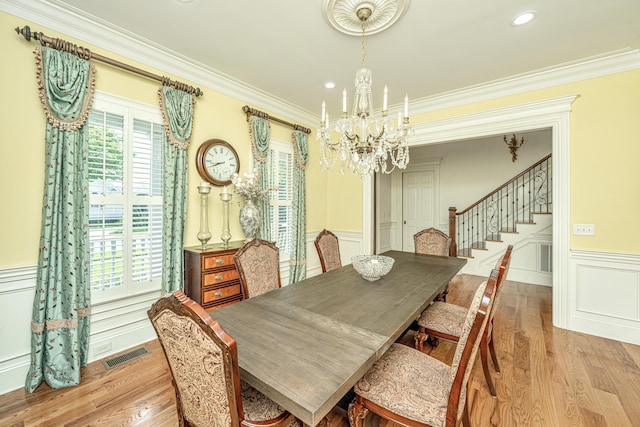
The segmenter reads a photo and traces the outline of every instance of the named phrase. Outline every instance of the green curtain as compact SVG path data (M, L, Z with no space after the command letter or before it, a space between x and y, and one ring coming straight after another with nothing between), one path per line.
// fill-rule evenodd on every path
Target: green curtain
M192 95L169 86L162 86L159 91L161 109L165 126L167 131L165 140L163 144L163 236L162 259L163 264L162 291L168 293L184 288L183 263L183 253L187 206L188 174L188 155L187 148L191 137L195 99Z
M47 118L45 141L45 178L37 276L31 326L31 362L25 385L27 392L33 392L44 380L52 389L80 384L80 367L86 366L88 353L90 302L88 199L87 142L86 121L93 99L95 69L89 62L72 54L38 45L35 52L40 96Z
M249 119L250 136L253 156L254 169L259 176L259 189L262 190L273 188L269 149L270 135L270 125L267 118L251 115ZM265 197L254 201L261 213L260 224L257 237L264 240L272 241L269 213L269 198Z
M292 242L290 262L290 266L289 285L306 278L306 196L305 173L305 166L308 160L308 135L304 132L298 130L294 130L293 135L294 153L295 159L293 171L292 226Z

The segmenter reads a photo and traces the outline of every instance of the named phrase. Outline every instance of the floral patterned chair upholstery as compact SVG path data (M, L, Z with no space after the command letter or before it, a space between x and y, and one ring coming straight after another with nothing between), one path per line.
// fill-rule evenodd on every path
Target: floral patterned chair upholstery
M415 253L435 255L448 256L452 239L441 231L432 227L421 231L414 235L414 241Z
M423 343L428 337L440 338L457 343L462 333L462 322L468 312L467 308L444 302L438 301L427 307L418 320L418 331L415 335L415 348L422 351ZM494 269L498 272L495 301L493 308L489 314L489 321L480 345L482 364L486 382L493 397L497 397L495 388L488 368L488 351L490 351L494 366L499 373L500 371L492 338L494 314L500 300L504 281L508 274L513 246L509 245L504 253L498 260Z
M348 414L351 427L362 427L364 419L369 411L389 420L405 426L438 426L455 427L461 418L464 426L470 427L466 396L467 386L481 337L488 322L488 313L494 300L496 280L498 272L494 270L488 281L483 283L476 291L471 305L462 324L462 335L451 366L415 349L396 343L392 344L390 348L354 386L356 397L349 408Z
M233 258L238 271L242 285L244 298L247 299L281 287L279 259L279 249L275 244L267 241L256 238L247 243L234 254Z
M176 394L180 425L205 426L267 426L272 427L287 426L298 421L294 417L261 393L239 379L236 343L203 308L180 291L176 292L159 299L148 312L169 365Z
M320 259L323 273L329 271L339 268L342 266L340 254L338 238L331 232L325 229L317 236L314 242L316 248Z
M414 235L414 245L415 253L432 255L449 256L449 253L452 240L451 238L441 231L432 227L419 232ZM449 290L448 283L443 292L437 295L434 301L445 301Z

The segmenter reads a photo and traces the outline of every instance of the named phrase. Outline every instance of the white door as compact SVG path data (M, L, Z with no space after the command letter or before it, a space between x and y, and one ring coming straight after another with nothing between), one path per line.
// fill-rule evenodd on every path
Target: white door
M413 235L419 231L431 227L436 227L436 202L435 197L436 173L433 169L424 171L406 172L402 173L403 226L403 251L414 252L414 246Z

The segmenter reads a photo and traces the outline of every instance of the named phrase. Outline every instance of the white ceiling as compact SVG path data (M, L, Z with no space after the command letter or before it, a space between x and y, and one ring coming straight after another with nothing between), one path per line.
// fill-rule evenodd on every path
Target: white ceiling
M441 93L611 53L633 49L640 46L640 0L495 0L484 2L469 0L413 0L406 13L390 29L366 37L366 64L374 73L374 106L380 106L384 84L389 86L389 104L400 104L406 92L413 101ZM237 0L194 0L188 3L172 0L50 0L67 11L90 17L96 23L133 35L152 46L158 45L210 70L245 83L318 116L322 100L326 100L329 113L335 118L340 112L342 89L346 87L352 97L354 73L360 65L360 37L342 34L326 22L322 15L323 0L279 0L275 1ZM509 22L517 13L525 10L537 10L537 19L523 27L512 27ZM337 87L330 91L322 86L326 80L333 80Z

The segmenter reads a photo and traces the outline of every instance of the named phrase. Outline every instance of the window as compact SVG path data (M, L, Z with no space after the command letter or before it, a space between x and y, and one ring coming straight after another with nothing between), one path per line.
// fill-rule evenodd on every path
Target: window
M270 144L270 151L269 156L271 176L270 183L270 187L277 187L279 190L270 192L270 204L269 215L271 227L271 240L275 241L280 251L280 259L288 259L291 251L291 238L292 230L291 226L292 216L293 170L294 155L292 144L288 144L280 141L272 140Z
M162 262L162 153L163 129L159 108L145 105L99 93L96 98L88 120L89 172L89 206L90 278L93 301L102 301L160 289Z

